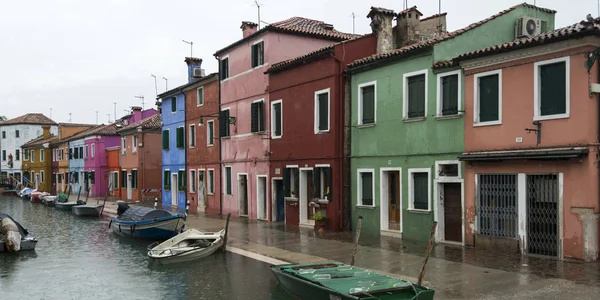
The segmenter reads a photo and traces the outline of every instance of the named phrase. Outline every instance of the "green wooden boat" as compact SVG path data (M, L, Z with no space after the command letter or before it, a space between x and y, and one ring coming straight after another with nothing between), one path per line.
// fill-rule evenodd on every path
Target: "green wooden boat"
M406 281L398 279L337 262L329 262L325 263L274 265L270 267L281 286L289 293L301 299L311 300L316 299L328 299L333 300L352 299L373 300L377 299L386 300L403 300L407 299L430 300L434 298L435 290Z

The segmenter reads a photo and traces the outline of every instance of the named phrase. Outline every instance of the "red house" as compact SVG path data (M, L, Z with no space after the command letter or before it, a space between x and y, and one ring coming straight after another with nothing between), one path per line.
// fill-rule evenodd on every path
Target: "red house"
M331 45L299 57L274 64L265 73L269 74L269 93L271 118L270 171L275 199L271 214L274 221L283 221L287 224L313 226L315 213L320 212L328 218L326 229L331 230L339 230L346 227L350 212L350 193L346 190L350 184L344 171L345 161L344 141L349 138L344 130L348 112L345 108L345 77L343 73L347 65L355 60L376 53L376 35L369 34L361 37Z

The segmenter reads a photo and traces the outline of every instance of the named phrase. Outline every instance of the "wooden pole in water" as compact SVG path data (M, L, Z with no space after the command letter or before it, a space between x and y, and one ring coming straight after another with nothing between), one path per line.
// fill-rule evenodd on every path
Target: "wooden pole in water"
M362 218L362 216L359 216L356 232L354 245L350 265L354 266L356 253L357 251L358 244L361 230Z
M224 238L223 237L223 242L221 250L224 252L226 251L226 249L228 238L229 225L231 213L228 213L226 222Z
M79 188L77 200L78 202L80 200L80 196L82 188L81 185Z
M421 285L425 272L426 265L428 261L433 245L434 238L437 225L437 222L434 221L431 230L429 240L429 241L426 252L425 257L418 276L418 280L417 285Z

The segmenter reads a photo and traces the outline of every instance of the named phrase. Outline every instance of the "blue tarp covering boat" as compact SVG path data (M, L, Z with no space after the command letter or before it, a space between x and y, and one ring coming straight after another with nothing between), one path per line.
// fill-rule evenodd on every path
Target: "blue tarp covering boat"
M118 216L111 219L109 226L116 233L122 235L142 238L157 239L168 239L180 233L181 229L185 224L184 216L180 214L172 214L168 211L139 206L130 206L121 201L118 205Z

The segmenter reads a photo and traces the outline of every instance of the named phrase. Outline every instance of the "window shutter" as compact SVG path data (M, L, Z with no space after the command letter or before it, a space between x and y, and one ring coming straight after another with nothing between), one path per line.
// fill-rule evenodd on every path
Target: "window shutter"
M185 143L184 128L182 127L178 127L176 133L176 139L177 147L180 148L184 148Z
M251 46L251 64L253 68L257 66L257 46L256 44Z
M264 101L260 101L262 102L257 102L258 117L259 126L258 131L262 132L265 131L265 114Z
M566 80L566 65L564 61L557 63L546 65L540 67L540 112L542 116L560 114L566 113L566 88L565 84Z
M231 172L231 168L226 168L226 190L227 194L232 194L232 183Z
M257 102L251 104L251 132L257 132L258 130L258 107Z
M446 76L442 78L442 115L453 115L458 114L458 75L454 75Z
M169 149L169 131L167 130L163 130L162 141L162 149L167 150Z
M498 84L498 75L497 74L493 75L485 76L479 78L479 122L493 121L497 121L499 118L498 104L499 99L498 94L499 89Z
M330 167L326 168L324 168L325 184L325 189L324 193L327 197L327 198L330 202L333 198L332 197L332 168Z
M281 136L282 134L282 114L281 107L282 109L281 103L278 103L274 105L274 111L275 117L274 115L275 121L275 129L274 127L275 135L277 136Z
M318 119L318 123L319 121L318 128L320 130L328 130L329 125L328 122L329 117L328 102L329 93L323 93L318 96L318 106L319 104L318 111L319 112Z
M259 43L259 49L258 53L259 57L258 56L259 61L259 65L265 64L264 63L264 41Z
M122 188L127 188L127 172L125 171L121 171L121 184Z
M171 97L171 110L172 112L176 112L177 108L177 106L176 97Z
M290 178L291 180L290 171L292 171L288 168L284 168L283 171L283 191L284 197L290 197L290 189L291 185Z
M220 137L224 137L228 136L228 131L229 121L228 110L224 110L226 111L220 111L219 114L219 135Z
M428 210L428 173L413 173L413 180L414 188L413 194L414 205L413 203L415 209L419 209Z
M372 193L372 173L361 173L362 184L362 205L371 205L373 204Z
M425 117L425 74L408 77L408 118L421 117Z
M90 174L90 178L91 184L95 184L95 173L93 170Z
M375 115L374 106L374 86L363 87L362 90L363 98L362 103L363 107L362 108L363 111L362 116L362 124L370 124L374 123L374 113Z
M320 181L321 176L321 169L323 168L317 167L313 169L313 198L321 198L320 192L321 184L320 186L321 180Z

